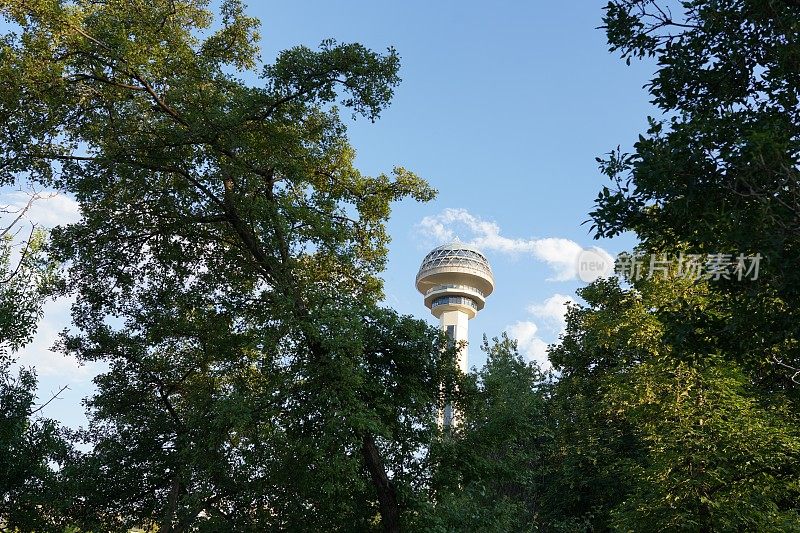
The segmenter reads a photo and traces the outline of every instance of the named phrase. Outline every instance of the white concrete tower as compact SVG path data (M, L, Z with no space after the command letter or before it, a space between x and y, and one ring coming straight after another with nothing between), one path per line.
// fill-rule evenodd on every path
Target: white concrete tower
M468 341L468 321L484 308L486 297L491 294L494 288L494 280L491 268L487 259L477 248L456 241L436 248L427 254L423 260L416 278L416 288L424 297L424 303L440 321L441 328L453 342ZM458 364L462 372L468 372L468 350L465 345L458 354ZM454 414L449 404L443 412L443 423L448 426L454 423Z

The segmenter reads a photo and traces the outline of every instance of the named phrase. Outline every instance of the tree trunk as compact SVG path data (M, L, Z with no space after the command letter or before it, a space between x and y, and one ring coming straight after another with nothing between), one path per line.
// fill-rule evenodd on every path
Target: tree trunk
M389 533L398 533L400 529L400 516L396 490L394 485L388 477L384 468L379 451L373 437L367 433L362 440L362 453L367 467L369 471L378 496L383 531Z

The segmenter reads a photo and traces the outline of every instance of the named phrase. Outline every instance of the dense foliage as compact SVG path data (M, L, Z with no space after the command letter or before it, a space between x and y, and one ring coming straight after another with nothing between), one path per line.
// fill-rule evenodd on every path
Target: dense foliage
M60 477L53 465L64 465L71 459L71 449L67 437L55 421L42 417L39 413L43 404L36 406L36 369L17 366L16 353L33 338L47 296L52 290L56 281L54 264L44 252L46 233L40 230L24 227L23 216L37 196L32 194L30 204L18 210L2 209L1 213L9 216L11 221L0 233L0 451L0 529L21 525L27 528L45 528L52 522L45 517L52 512L52 501L59 501Z
M669 2L619 1L608 4L605 20L610 46L627 58L654 57L659 67L647 89L664 117L650 119L650 130L640 136L632 153L613 152L602 163L603 170L614 180L614 187L603 189L592 216L599 237L634 230L648 252L763 255L759 279L748 283L721 279L714 288L727 296L720 304L731 313L719 348L738 360L765 389L786 389L796 402L800 388L791 379L800 363L798 317L800 306L800 271L795 267L800 259L800 131L800 4L790 1L726 0L684 2L669 9Z
M583 292L590 309L573 312L567 337L552 357L565 371L564 387L572 382L602 402L592 425L611 432L612 448L600 476L626 481L614 494L604 490L600 501L591 484L587 502L600 502L600 523L627 530L644 528L711 530L797 530L798 424L800 392L797 312L800 307L800 280L796 266L800 247L800 77L800 4L793 1L734 0L675 2L617 0L608 3L604 20L610 46L628 60L646 57L656 59L657 72L646 89L664 116L650 119L650 129L639 138L632 153L612 152L600 165L615 185L600 192L592 219L599 238L633 230L641 240L641 253L763 256L757 278L721 277L695 281L679 276L648 282L631 280L632 289L601 283Z
M401 509L414 506L413 487L423 446L430 442L441 352L438 333L376 307L387 238L383 227L393 201L409 196L426 201L434 192L420 179L399 167L392 176L364 177L355 167L338 105L374 120L388 103L397 82L398 56L392 49L381 55L358 45L325 41L316 52L303 46L288 50L255 73L258 84L244 83L239 74L258 67L257 24L236 0L222 2L217 22L203 1L164 2L1 2L0 9L17 31L4 35L0 49L3 93L0 102L0 183L12 183L21 177L72 193L81 206L82 221L53 232L52 257L69 264L67 287L76 297L73 315L75 334L63 338L62 349L84 361L104 361L110 369L97 377L97 394L88 400L91 424L83 436L94 450L66 470L78 492L69 508L77 525L97 530L123 530L135 525L158 524L161 531L280 528L300 524L309 529L398 529Z
M552 444L552 433L549 426L547 401L550 382L534 363L526 363L519 354L515 343L504 336L490 343L484 339L483 349L487 356L487 364L465 384L460 406L465 422L436 443L431 452L433 463L432 497L436 504L420 529L435 531L516 531L535 529L542 504L540 495L545 484L546 468Z
M104 1L0 1L0 11L12 29L0 39L0 186L28 181L72 194L81 206L81 222L54 230L46 257L44 234L33 234L17 269L8 238L0 251L0 406L0 528L23 531L126 531L133 526L162 531L602 531L607 530L800 531L800 320L800 240L800 3L793 0L614 0L605 8L604 25L611 48L625 59L654 58L658 69L647 89L662 112L629 153L614 151L599 163L614 185L602 189L591 217L598 238L634 231L644 254L762 254L758 278L689 279L674 269L649 278L626 276L598 281L578 292L585 303L571 306L561 343L551 348L552 374L524 361L508 337L483 342L488 364L473 375L457 375L453 350L434 328L379 306L391 203L406 198L427 201L435 192L415 174L398 167L391 176L366 176L357 170L340 110L374 121L389 103L398 80L399 56L326 40L316 51L300 45L264 66L258 56L258 24L237 0L222 1L217 20L205 0ZM61 351L105 366L87 403L90 424L74 435L37 415L34 373L27 368L13 375L10 356L32 338L56 262L64 264L64 289L74 295L73 330L61 338ZM435 422L446 395L458 407L462 423L443 432Z
M579 292L588 305L571 309L562 344L551 351L551 359L563 373L554 392L554 417L560 440L554 460L564 498L560 512L577 517L585 516L594 527L628 531L653 530L800 530L797 473L800 469L800 423L786 395L776 392L764 396L734 359L718 348L725 318L718 311L720 297L705 284L670 275L635 283L635 288L622 288L616 279L597 282ZM582 481L569 490L576 476Z

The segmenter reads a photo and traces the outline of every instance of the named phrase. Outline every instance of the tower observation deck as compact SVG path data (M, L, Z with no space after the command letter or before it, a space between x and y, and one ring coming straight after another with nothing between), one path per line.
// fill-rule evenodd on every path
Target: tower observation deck
M475 247L458 242L454 242L433 249L424 258L416 277L416 288L424 296L424 303L435 317L439 319L441 328L452 342L468 341L468 321L484 308L486 298L494 291L494 278L489 262L482 252ZM462 372L468 372L468 349L465 345L458 353L458 365ZM453 423L454 415L450 406L446 406L443 415L445 426Z

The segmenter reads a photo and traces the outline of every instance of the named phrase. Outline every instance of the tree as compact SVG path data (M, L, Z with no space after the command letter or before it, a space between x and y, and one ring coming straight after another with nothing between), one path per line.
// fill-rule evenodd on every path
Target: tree
M44 252L46 233L33 226L25 238L18 238L25 213L39 196L32 193L27 205L16 211L3 210L14 218L0 233L0 451L0 531L45 531L54 526L52 510L57 509L60 496L58 492L59 472L52 465L64 465L70 458L71 448L64 432L55 421L42 417L39 412L52 398L39 406L35 406L37 381L34 368L19 367L14 375L15 353L31 341L41 317L43 304L56 280L56 265Z
M555 469L577 462L582 467L567 471L584 477L569 513L588 516L594 527L624 530L796 530L800 511L795 480L800 462L800 431L786 395L778 393L765 400L744 371L721 352L719 339L726 317L717 311L720 296L704 284L673 276L638 281L629 290L619 286L617 279L599 281L580 291L588 306L570 309L563 343L551 351L552 361L563 374L554 391L561 404L556 421L566 449ZM573 401L589 395L590 403ZM617 487L606 491L612 480Z
M64 340L63 349L85 360L105 360L111 370L98 377L99 394L89 401L96 451L85 460L100 472L113 471L119 484L89 486L85 520L119 528L135 520L157 522L162 531L181 531L207 523L246 523L255 511L243 501L260 503L258 518L300 529L354 520L362 526L398 531L406 504L404 471L390 468L395 457L412 457L421 442L399 442L396 428L425 427L426 420L397 406L379 405L368 374L389 372L398 362L373 355L374 331L360 324L384 315L376 308L387 240L384 226L392 202L403 198L430 199L434 192L414 174L397 167L393 176L363 176L353 165L354 154L336 103L373 121L390 101L400 61L393 48L381 55L358 45L324 41L317 52L302 46L287 50L259 72L257 86L239 79L257 67L257 23L237 0L222 1L218 29L212 30L213 16L201 0L140 2L5 2L0 7L18 31L3 36L0 65L5 86L0 104L0 183L24 174L72 193L80 204L84 219L52 234L58 259L71 262L68 284L77 297L73 318L78 333ZM406 321L381 319L387 331L413 331L419 366L380 384L414 392L439 348L431 349L431 335ZM122 513L91 511L93 493L103 502L120 502ZM140 450L128 440L114 447L113 438L128 437L135 426L145 438ZM130 491L131 475L142 479L143 491ZM368 372L370 356L387 368ZM283 460L270 478L274 451Z
M564 344L551 355L565 370L562 386L590 393L600 404L585 421L589 429L601 427L619 437L611 449L584 438L584 449L603 451L605 475L589 483L588 502L595 502L605 528L795 529L798 516L793 485L786 481L797 474L798 357L797 344L798 275L794 265L798 258L799 85L797 75L799 3L793 1L705 0L675 3L655 1L615 0L607 4L603 22L611 49L627 60L648 57L656 60L657 72L646 88L664 117L648 119L650 126L628 154L617 149L598 162L615 185L603 188L591 216L598 239L633 230L641 240L640 253L717 255L730 262L739 254L763 257L757 279L722 278L693 282L673 277L653 283L632 281L632 290L622 289L614 282L596 284L583 292L590 308L573 311ZM596 485L609 477L627 480L609 499L597 498Z
M535 531L541 522L542 498L548 470L547 459L551 455L552 432L548 422L548 404L549 381L535 363L526 363L518 353L516 343L504 335L490 343L484 338L483 349L487 354L487 364L476 374L469 377L474 381L463 389L462 410L463 424L435 443L432 453L434 478L432 484L434 505L425 525L429 531Z
M800 279L797 269L800 229L800 80L797 75L800 46L796 38L800 4L793 1L710 0L679 3L623 0L608 3L604 19L610 47L627 59L652 56L657 62L657 72L646 88L665 117L650 119L650 129L640 137L631 154L614 151L600 165L616 186L602 190L592 217L598 238L634 230L647 252L762 255L761 269L757 281L722 280L714 285L729 296L724 304L731 312L730 335L722 339L725 352L745 366L748 373L766 389L787 390L796 403L799 389L792 378L800 365L797 338Z
M73 456L69 437L57 422L39 415L40 406L36 407L36 374L32 368L19 368L15 377L12 373L12 361L4 357L0 362L0 462L0 531L63 531L62 510L61 475L59 467L69 462Z
M322 328L334 325L352 341L332 347L337 362L311 372L304 346L282 348L279 357L267 359L241 336L237 346L222 317L217 316L193 325L186 319L182 331L150 353L145 353L149 343L134 337L121 339L113 346L138 355L114 362L112 369L97 380L98 394L88 402L94 416L85 436L95 450L71 466L71 479L82 487L83 505L72 515L85 529L125 531L134 525L147 526L172 522L176 530L218 531L311 530L374 530L378 510L371 481L376 473L365 468L359 426L370 428L382 463L398 493L398 505L409 512L424 506L422 499L426 446L434 437L433 407L439 380L440 334L423 323L385 310L356 312L328 309L336 317L317 322ZM174 338L195 338L196 346Z
M0 209L0 213L10 215L13 219L0 233L0 357L8 357L29 342L34 334L42 313L42 307L47 294L56 281L56 272L55 265L43 251L47 233L33 225L25 238L16 238L23 229L21 225L24 216L34 202L40 199L40 195L32 192L26 205L17 210Z

